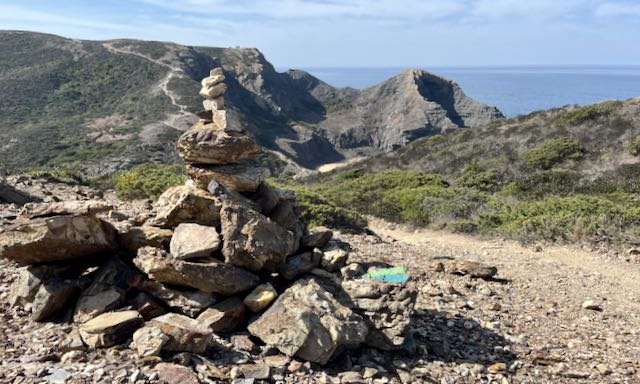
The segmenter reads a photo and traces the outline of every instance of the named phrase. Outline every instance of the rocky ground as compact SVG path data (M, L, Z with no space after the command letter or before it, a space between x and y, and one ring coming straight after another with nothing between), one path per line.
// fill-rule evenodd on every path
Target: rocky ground
M404 351L392 353L368 349L339 357L324 367L289 358L256 344L254 338L241 335L217 337L218 350L207 357L186 353L163 356L165 365L158 365L159 357L142 358L125 345L99 349L73 349L73 328L64 316L48 322L35 323L27 312L6 303L10 286L17 277L17 267L4 259L0 267L0 292L2 319L0 323L0 383L198 383L194 372L206 373L209 382L227 382L229 377L247 377L246 371L270 367L268 380L237 378L236 383L271 382L294 383L409 383L635 383L640 382L640 343L638 339L640 284L640 269L638 265L605 257L594 252L564 247L525 248L508 241L491 241L439 232L417 231L371 219L371 227L377 235L337 235L352 246L350 261L380 260L391 264L407 266L420 289L412 328L413 340ZM80 199L96 198L95 191L51 182L44 188L37 180L23 179L22 184L31 184L32 195L40 187ZM498 268L497 278L487 280L471 276L477 271L467 268L463 261L478 261ZM137 202L119 207L130 215L143 215L147 202ZM2 205L3 215L10 217L16 207ZM116 201L107 193L102 200Z

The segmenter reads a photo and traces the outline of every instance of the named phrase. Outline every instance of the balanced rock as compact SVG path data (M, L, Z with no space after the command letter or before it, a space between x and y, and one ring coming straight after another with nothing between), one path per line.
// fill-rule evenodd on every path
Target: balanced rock
M163 345L163 349L168 351L202 353L211 342L213 333L210 328L198 321L183 315L173 313L169 313L151 320L146 324L160 329L162 333L168 336L168 341Z
M324 365L336 354L345 348L354 347L365 341L368 331L366 324L362 317L340 303L313 279L301 279L285 291L273 304L270 308L248 327L250 332L267 344L273 345L283 353L289 356L295 356L302 359Z
M252 192L256 191L261 182L269 175L268 169L251 167L243 164L236 164L212 166L193 164L186 165L186 171L189 176L199 188L208 189L209 185L213 180L223 185L232 192Z
M182 223L194 223L211 226L218 226L220 223L220 215L221 201L203 190L191 185L183 185L170 188L161 195L154 205L156 212L156 216L150 223L151 225L166 228L173 228Z
M35 218L25 222L14 224L0 230L0 256L14 261L21 265L52 262L85 257L95 257L101 254L112 252L117 248L115 229L109 224L92 215L65 215L59 216Z
M85 323L79 326L79 331L84 343L93 348L108 347L123 343L131 337L135 330L144 325L144 320L137 311L129 310L130 311L112 312L104 313Z
M225 107L225 103L224 98L225 97L221 96L219 97L214 99L208 100L210 99L205 99L203 102L203 107L205 111L210 111L223 110Z
M175 228L170 244L170 252L173 257L184 260L194 258L205 257L209 256L214 252L221 248L221 240L216 228L192 223L184 223Z
M207 308L216 303L216 297L214 294L196 290L175 289L158 282L149 280L140 281L135 284L137 288L147 293L160 301L170 308L183 314L191 317L195 317Z
M277 297L277 292L270 283L263 283L265 284L258 285L243 301L246 307L253 312L260 312L271 304Z
M255 142L247 133L221 129L215 124L200 121L181 135L177 143L177 150L179 155L186 161L204 164L227 164L239 160L247 158L259 152L259 150Z
M226 77L222 74L215 74L217 75L212 75L203 79L201 82L202 87L205 88L210 88L214 86L224 82Z
M234 330L238 327L245 321L246 313L246 307L243 302L239 297L232 297L214 305L207 309L198 316L197 320L202 323L208 325L213 332L229 332Z
M222 233L224 240L222 252L227 263L247 268L254 271L262 270L275 271L277 265L283 262L287 256L295 252L296 241L293 234L261 214L245 207L228 203L224 203L220 213L221 217Z
M191 262L176 259L164 250L151 247L143 247L138 250L138 254L133 261L136 266L153 280L163 283L171 284L195 288L205 292L218 293L225 295L231 295L248 290L257 285L260 280L257 276L241 268L212 259L207 262Z
M209 85L205 86L200 90L199 94L204 98L209 99L213 99L217 98L221 96L226 92L227 88L226 84L221 82L214 85ZM211 78L204 78L203 82L205 81Z

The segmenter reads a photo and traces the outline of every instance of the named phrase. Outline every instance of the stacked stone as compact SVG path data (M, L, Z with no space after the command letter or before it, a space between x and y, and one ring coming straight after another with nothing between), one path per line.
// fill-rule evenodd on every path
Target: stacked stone
M239 160L246 159L256 154L259 150L257 144L240 126L240 122L235 112L225 110L224 94L226 90L225 77L221 68L216 68L210 71L210 76L202 80L202 88L199 94L206 99L203 102L204 111L199 113L200 120L179 138L177 145L178 154L187 162L186 171L198 187L207 190L211 181L215 181L223 185L230 190L236 192L255 192L266 175L266 170L238 163Z
M415 290L411 284L366 281L361 278L368 270L361 265L347 265L348 247L332 238L332 232L325 228L309 233L300 220L294 192L268 186L261 170L240 162L258 152L257 145L224 108L223 95L226 89L223 72L218 67L202 82L205 112L200 113L201 120L181 136L177 146L193 182L167 189L154 204L154 215L145 222L116 227L95 215L108 209L96 203L48 205L35 209L25 223L0 231L0 255L25 265L40 264L22 269L22 278L13 286L12 302L32 311L34 318L40 320L71 310L69 316L78 326L79 337L90 347L108 347L132 339L139 356L163 356L178 352L205 353L218 346L218 334L248 330L252 335L286 355L325 365L341 351L365 344L383 349L396 349L402 346L415 300Z

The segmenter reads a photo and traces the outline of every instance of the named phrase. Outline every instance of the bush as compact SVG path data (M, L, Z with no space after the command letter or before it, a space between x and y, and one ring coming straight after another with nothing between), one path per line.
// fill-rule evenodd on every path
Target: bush
M561 138L550 139L546 140L542 143L534 148L520 154L521 156L530 167L546 170L563 161L569 159L580 159L584 154L584 150L580 142L576 138L568 137L559 137Z
M464 165L461 174L456 181L456 185L471 188L475 188L484 191L496 191L499 187L501 183L501 177L497 170L493 169L485 169L475 160Z
M640 154L640 137L636 137L627 144L627 148L630 154L634 156L639 156Z
M563 127L568 126L575 126L586 122L595 120L601 117L607 116L613 112L617 108L623 104L618 101L608 101L597 104L579 107L561 114L555 121L556 125Z
M127 171L121 171L116 173L112 178L112 182L119 198L124 199L131 199L148 198L155 199L167 189L173 186L182 184L187 180L182 167L178 165L159 164L151 163L146 163L137 165Z

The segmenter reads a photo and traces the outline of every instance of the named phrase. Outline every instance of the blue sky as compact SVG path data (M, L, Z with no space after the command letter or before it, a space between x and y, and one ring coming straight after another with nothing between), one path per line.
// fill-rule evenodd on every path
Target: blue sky
M505 65L640 64L640 0L295 0L112 0L90 1L68 0L0 0L0 29L15 29L41 31L75 38L104 39L125 37L169 41L190 45L258 47L276 67L365 66L371 67Z

